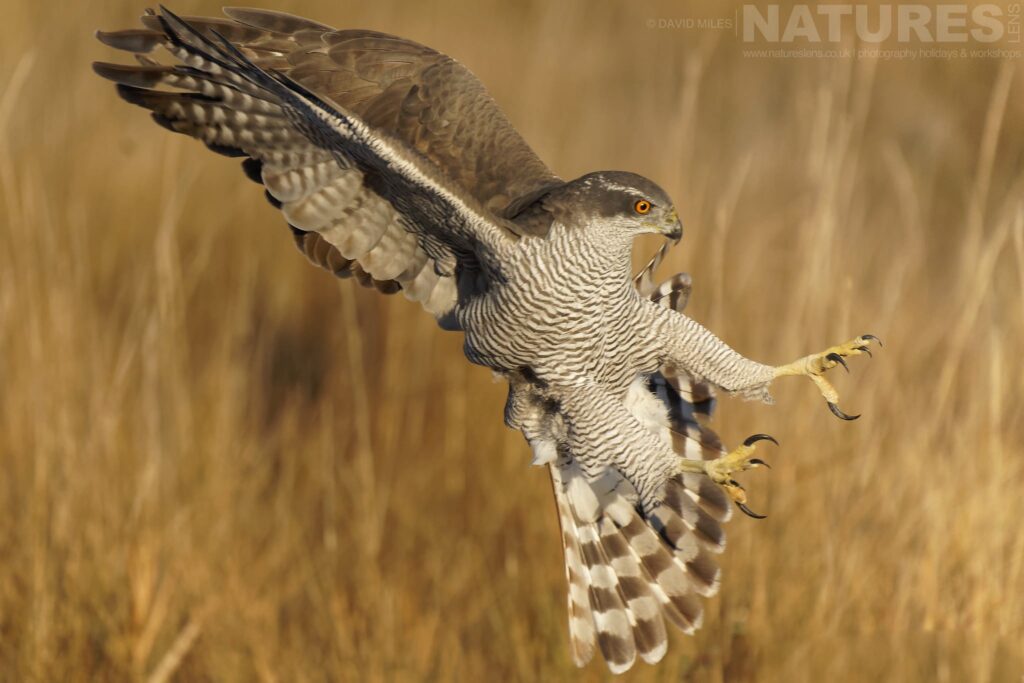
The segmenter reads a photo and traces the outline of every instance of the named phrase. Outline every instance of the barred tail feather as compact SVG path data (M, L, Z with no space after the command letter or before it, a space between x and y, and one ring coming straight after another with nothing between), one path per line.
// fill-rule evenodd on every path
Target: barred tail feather
M641 562L619 529L608 515L603 515L599 523L601 543L610 562L612 570L618 579L620 592L630 614L637 654L647 663L655 663L661 659L667 650L667 636L659 603L650 586L651 580L649 574L645 572Z
M589 591L599 646L611 671L616 674L631 669L636 657L636 643L633 631L636 619L624 601L615 570L612 565L599 530L599 521L582 523L579 527L584 562L589 576L590 587Z
M553 464L549 466L561 533L567 585L570 645L572 657L576 666L581 667L590 661L593 655L596 639L593 616L590 603L589 588L589 575L584 568L579 541L580 535L561 473Z
M611 671L618 674L630 668L637 657L648 663L656 663L667 653L667 620L686 633L691 633L702 624L702 607L698 597L713 594L717 588L718 571L711 554L699 537L667 503L649 518L644 518L636 507L635 490L618 474L609 474L595 482L588 481L568 456L550 466L561 524L569 590L569 631L574 662L581 667L589 661L597 644Z

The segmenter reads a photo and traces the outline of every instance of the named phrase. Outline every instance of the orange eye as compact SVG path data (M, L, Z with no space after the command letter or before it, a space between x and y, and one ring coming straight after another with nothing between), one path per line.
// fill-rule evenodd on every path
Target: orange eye
M634 205L634 210L639 214L644 215L649 213L652 207L652 202L642 199L637 201Z

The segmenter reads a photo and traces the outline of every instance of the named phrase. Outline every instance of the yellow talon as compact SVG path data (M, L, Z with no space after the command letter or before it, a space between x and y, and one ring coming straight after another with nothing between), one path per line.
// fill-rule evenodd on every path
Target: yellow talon
M779 445L777 441L771 436L764 434L757 434L747 438L741 445L729 453L716 459L704 462L705 472L715 483L719 484L736 504L738 508L748 515L755 518L764 518L765 516L753 512L746 505L747 498L745 491L741 485L731 477L733 473L747 470L762 466L771 468L768 464L758 458L749 457L754 453L756 441L767 440Z
M816 385L833 413L842 419L849 420L857 419L859 415L849 416L838 408L838 392L823 375L828 370L840 365L849 372L845 357L864 354L871 355L869 347L873 341L881 345L881 341L873 335L866 334L840 345L834 346L820 353L810 355L788 364L775 367L775 377L799 375L809 377Z

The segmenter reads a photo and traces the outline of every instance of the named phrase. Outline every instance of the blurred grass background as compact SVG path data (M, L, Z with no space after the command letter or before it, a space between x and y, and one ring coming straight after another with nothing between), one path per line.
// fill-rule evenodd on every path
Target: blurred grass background
M504 388L462 358L460 335L442 333L416 306L335 280L303 262L281 220L232 162L156 127L90 72L91 60L118 58L91 39L93 30L131 27L144 5L106 1L74 4L4 3L0 63L0 681L226 681L599 680L609 677L600 661L578 673L567 656L564 578L547 474L530 467L526 444L501 424ZM596 169L628 169L653 177L675 197L688 232L662 272L690 271L696 282L689 312L743 352L765 362L782 362L867 331L884 338L885 350L838 378L845 409L865 415L850 425L832 418L808 382L780 383L774 407L723 399L714 425L730 443L759 430L780 438L771 473L747 476L753 507L770 518L731 522L722 587L696 637L677 636L658 668L638 664L627 680L746 681L1019 681L1024 670L1024 413L1020 401L1024 387L1024 65L1009 60L899 61L745 58L733 32L648 29L647 19L732 16L732 5L667 2L280 2L268 5L342 27L372 28L411 37L455 56L475 70L544 159L565 178ZM180 13L218 14L214 2L174 3Z

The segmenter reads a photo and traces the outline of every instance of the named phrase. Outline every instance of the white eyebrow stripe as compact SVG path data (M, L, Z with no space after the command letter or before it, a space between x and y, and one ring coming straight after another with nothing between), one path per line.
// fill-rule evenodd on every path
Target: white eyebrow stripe
M602 180L602 183L607 190L620 191L641 196L638 189L633 187L625 186Z

